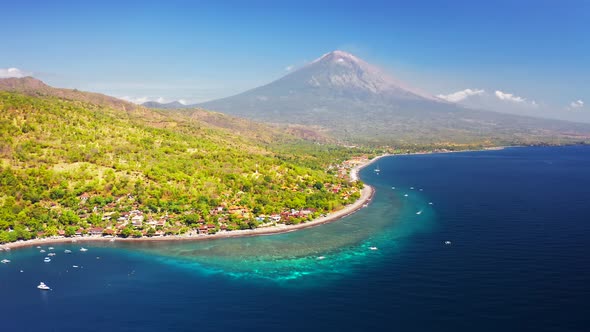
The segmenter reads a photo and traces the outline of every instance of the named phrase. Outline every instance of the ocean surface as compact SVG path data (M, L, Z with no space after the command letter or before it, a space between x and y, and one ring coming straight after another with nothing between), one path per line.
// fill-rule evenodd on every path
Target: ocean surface
M590 147L575 146L554 148L513 148L497 151L387 157L361 171L361 179L376 188L376 194L369 206L350 216L332 223L286 234L193 242L140 243L83 243L88 252L79 251L81 244L54 245L56 255L49 264L42 261L46 254L35 247L0 253L0 259L8 258L13 262L0 265L0 331L426 331L590 331ZM44 292L35 287L44 281L53 290Z

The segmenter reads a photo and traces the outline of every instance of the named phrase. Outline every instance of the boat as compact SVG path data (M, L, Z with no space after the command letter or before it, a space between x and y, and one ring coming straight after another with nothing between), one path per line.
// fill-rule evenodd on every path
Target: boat
M410 187L411 190L414 190L414 187Z
M47 257L45 257L44 262L49 263L47 262L51 262L51 258Z
M43 248L40 246L35 247L38 249L39 249Z
M11 261L7 259L4 259L0 261L0 263L6 264L11 262Z
M54 250L54 247L49 247L48 250Z
M422 187L421 189L420 187L419 191L423 191Z
M378 248L374 246L373 246L368 249L372 250L374 251L379 249Z
M379 173L380 171L379 166L377 166L374 170L375 173Z
M47 256L54 256L57 254L52 252L47 254L49 255Z
M46 251L42 249L41 248L40 253L45 253Z
M78 268L80 266L76 265L71 266L74 268Z
M81 250L79 251L85 252L89 250L83 247L79 249Z
M395 190L395 187L390 188L393 190Z
M421 215L422 214L422 210L421 210L417 212L416 211L416 215Z
M40 283L37 287L38 289L45 290L51 290L51 288L47 286L44 282L40 282Z
M451 245L451 241L448 241L448 240L444 242L446 246L447 245Z
M320 256L316 258L319 260L321 260L325 259L325 256Z
M432 205L433 205L433 202L430 202L427 204Z
M65 252L63 253L70 254L72 253L72 251L67 249L63 251Z
M404 197L408 197L408 194L405 194Z

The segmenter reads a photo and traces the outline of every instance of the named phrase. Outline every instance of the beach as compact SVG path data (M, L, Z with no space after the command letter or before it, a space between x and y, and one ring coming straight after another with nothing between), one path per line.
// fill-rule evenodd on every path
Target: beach
M351 214L366 206L372 198L374 194L374 188L365 184L361 192L360 198L353 203L346 206L341 209L310 221L294 225L279 224L272 226L264 227L248 230L222 231L209 235L172 235L153 237L129 238L97 236L90 235L74 237L67 237L59 236L21 241L12 242L0 245L0 250L15 249L25 247L64 243L98 242L123 241L133 242L152 241L184 241L207 240L226 238L254 236L277 234L284 233L317 226L323 224L335 221ZM350 174L350 178L353 182L358 180L360 170L377 160L388 155L381 155L351 169Z

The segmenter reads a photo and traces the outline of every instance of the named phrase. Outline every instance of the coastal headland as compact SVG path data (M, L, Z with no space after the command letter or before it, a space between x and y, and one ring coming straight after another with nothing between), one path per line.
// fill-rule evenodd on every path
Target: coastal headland
M292 225L278 224L271 226L245 230L223 231L210 235L200 234L166 235L164 236L133 238L110 237L97 235L89 235L73 237L56 236L45 238L38 238L29 240L12 242L0 245L0 250L7 250L35 246L63 243L96 242L117 242L121 241L132 242L155 241L185 241L208 240L238 237L258 236L285 233L307 228L313 227L338 220L352 214L367 205L371 200L375 192L374 188L365 184L361 192L360 198L343 208L307 222ZM355 181L359 180L359 174L360 170L386 155L382 155L357 165L350 170L350 180Z

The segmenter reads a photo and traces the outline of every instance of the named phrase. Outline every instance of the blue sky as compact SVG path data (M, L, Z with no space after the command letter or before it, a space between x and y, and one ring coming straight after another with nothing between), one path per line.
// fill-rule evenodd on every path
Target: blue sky
M512 96L514 105L536 102L537 106L522 111L542 115L561 112L571 117L586 117L590 110L590 81L590 1L580 0L544 1L209 1L20 1L4 2L0 14L0 75L9 76L7 68L17 68L19 73L32 74L55 86L102 92L119 97L198 101L223 97L267 83L287 73L286 68L300 66L332 50L345 50L385 69L402 81L434 95L448 95L468 89L492 103L499 102L497 91Z

